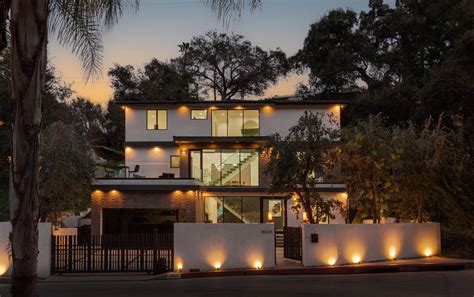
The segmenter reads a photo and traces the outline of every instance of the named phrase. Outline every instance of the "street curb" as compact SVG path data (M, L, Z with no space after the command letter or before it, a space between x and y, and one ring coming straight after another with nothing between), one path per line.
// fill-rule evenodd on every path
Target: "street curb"
M388 273L409 272L443 271L448 271L469 270L474 269L474 262L468 262L466 263L454 263L432 264L417 264L395 265L381 265L359 266L316 267L312 267L292 269L274 269L252 270L236 270L208 272L187 272L181 273L181 279L217 277L242 276L271 275L333 275L356 274Z

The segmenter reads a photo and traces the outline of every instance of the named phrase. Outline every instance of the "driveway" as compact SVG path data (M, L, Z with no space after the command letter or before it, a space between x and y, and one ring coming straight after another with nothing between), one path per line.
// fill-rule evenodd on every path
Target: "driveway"
M44 282L39 284L40 290L40 296L57 297L88 297L155 296L171 296L175 297L188 296L218 297L245 296L273 297L278 296L348 296L352 297L361 296L365 297L372 296L392 296L396 297L403 296L429 297L444 296L449 297L459 296L474 297L474 270L466 270L462 271L440 272L396 273L353 275L336 275L328 276L315 275L297 276L261 276L210 278L179 280L147 281L139 281L138 280L98 282L88 281L84 282L77 279L71 283L66 277L64 282ZM8 292L9 284L1 284L0 289L1 297L10 296Z

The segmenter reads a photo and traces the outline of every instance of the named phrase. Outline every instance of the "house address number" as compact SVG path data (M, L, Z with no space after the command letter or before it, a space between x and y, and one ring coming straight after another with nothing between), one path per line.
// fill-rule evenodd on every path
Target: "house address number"
M272 234L273 232L273 230L261 230L261 233L264 234Z

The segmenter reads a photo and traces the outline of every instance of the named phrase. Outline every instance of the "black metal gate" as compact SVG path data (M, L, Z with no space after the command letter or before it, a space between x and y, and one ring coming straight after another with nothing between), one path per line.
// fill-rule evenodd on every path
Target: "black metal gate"
M284 257L287 258L302 261L302 227L288 227L284 226Z
M155 229L153 233L135 234L107 234L87 237L87 238L75 236L53 236L52 241L52 253L51 272L57 274L65 273L88 272L144 272L158 274L173 270L173 225Z

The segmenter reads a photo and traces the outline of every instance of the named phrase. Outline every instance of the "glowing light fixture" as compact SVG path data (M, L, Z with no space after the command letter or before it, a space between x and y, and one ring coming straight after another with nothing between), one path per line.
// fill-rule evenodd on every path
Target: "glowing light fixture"
M272 211L269 211L267 215L267 223L273 223L273 215Z
M389 258L393 260L396 258L396 252L394 247L391 247L389 250Z
M430 248L426 248L424 251L424 255L427 257L431 257L432 255L432 250Z
M304 224L308 224L309 222L308 217L306 212L303 212L303 220Z
M125 148L125 152L129 152L133 149L132 148L128 146Z
M220 262L216 262L214 265L214 266L216 270L216 271L220 271L221 267L221 263Z
M352 258L352 262L355 264L359 264L361 262L361 258L360 256L356 254L356 256L355 254Z
M255 269L261 269L262 267L262 263L260 261L256 261L254 265Z
M155 146L154 149L154 151L159 151L160 150L158 146Z
M177 266L178 272L182 272L183 267L182 263L178 263Z
M329 258L327 262L328 264L328 265L332 266L335 265L336 261L336 259L334 258Z

